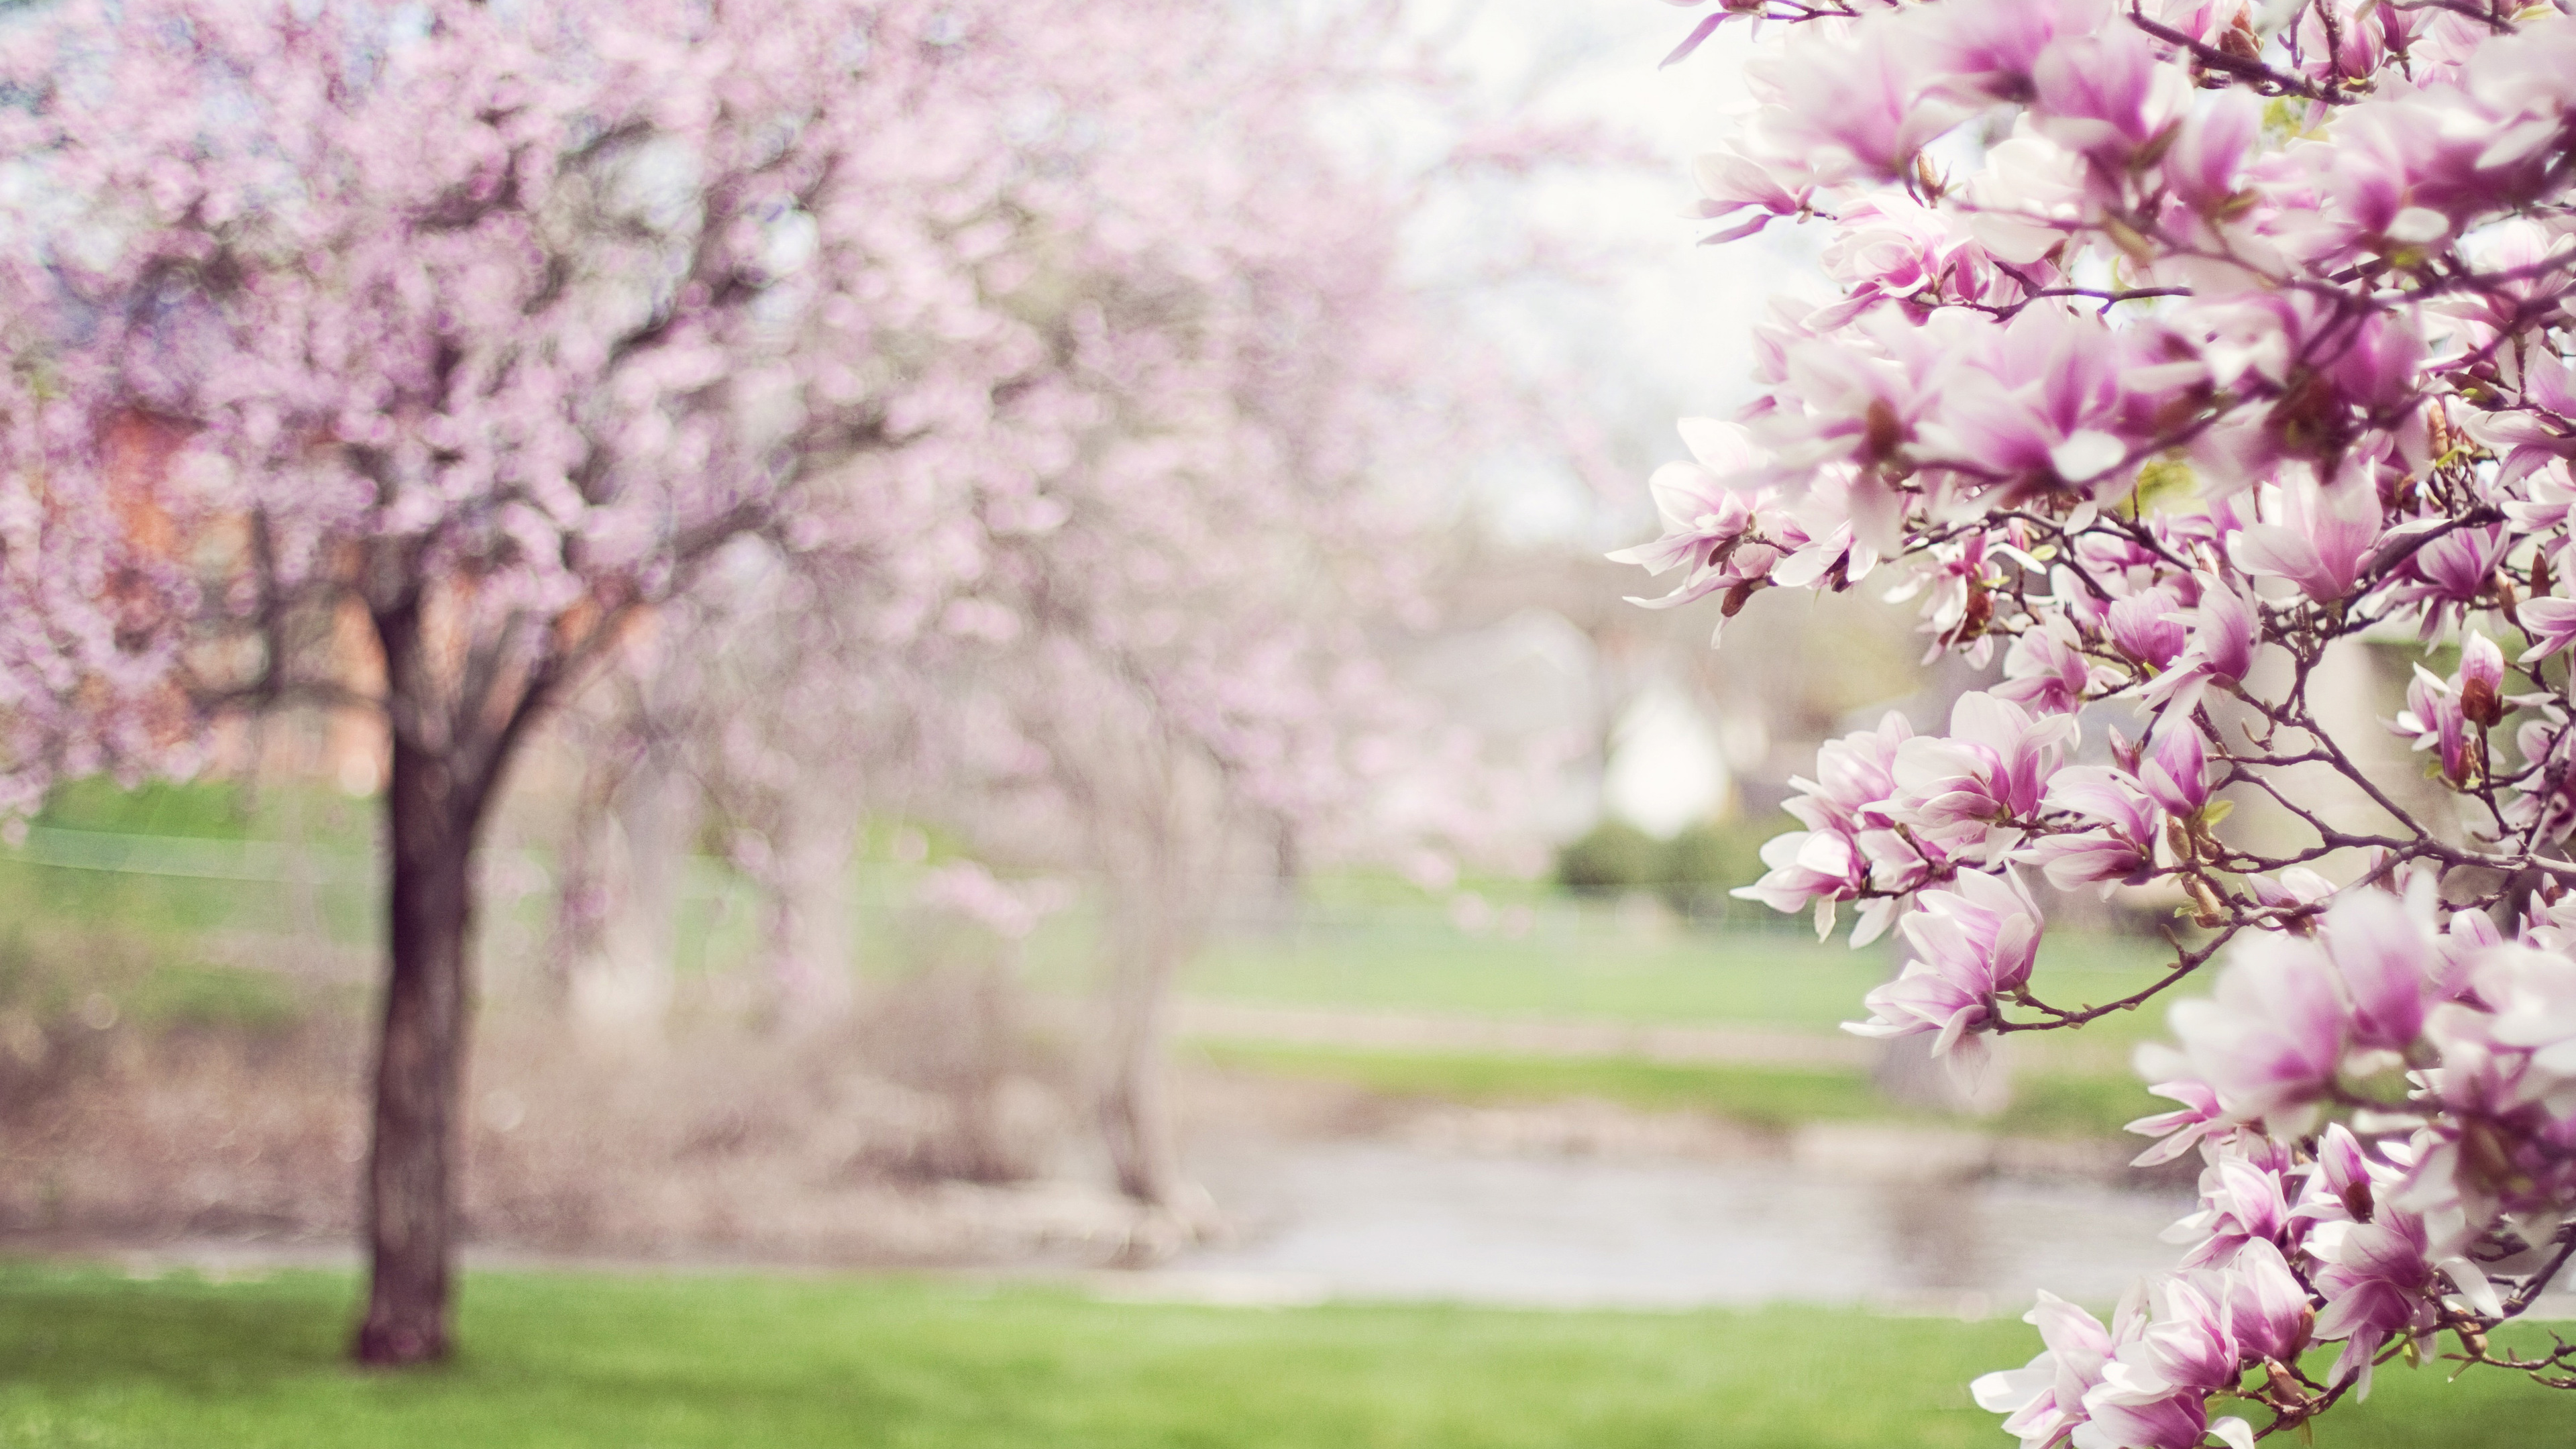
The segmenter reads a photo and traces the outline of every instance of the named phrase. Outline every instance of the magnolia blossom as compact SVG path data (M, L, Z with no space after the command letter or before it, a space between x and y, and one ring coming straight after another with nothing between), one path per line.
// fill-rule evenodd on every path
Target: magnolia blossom
M1979 1378L1970 1387L1980 1408L2007 1415L2003 1429L2021 1439L2025 1449L2044 1449L2063 1442L2069 1431L2086 1422L2085 1397L2099 1385L2114 1348L2109 1333L2094 1315L2043 1290L2035 1307L2023 1319L2039 1329L2046 1349L2020 1370L1998 1371Z
M2023 887L2013 878L1971 872L1958 875L1951 889L1922 892L1918 910L1904 917L1899 926L1914 952L1900 978L1869 993L1863 1001L1874 1012L1870 1021L1844 1024L1847 1031L1876 1038L1934 1032L1933 1054L1946 1057L1966 1044L1972 1057L1983 1045L1973 1033L1997 1019L1997 995L2013 991L2029 979L2044 922Z
M2106 898L2116 886L2142 884L2153 877L2157 844L2165 817L2160 807L2127 774L2103 767L2077 766L2061 772L2051 782L2047 803L2054 809L2091 824L2093 828L2049 834L2014 854L2014 859L2039 867L2051 885L2066 891L2092 885Z
M2239 1393L2289 1431L2362 1390L2375 1357L2443 1335L2469 1361L2576 1379L2576 1350L2511 1362L2486 1339L2576 1254L2576 879L2562 844L2576 833L2576 378L2565 324L2576 281L2576 20L2551 8L1980 0L1872 8L1727 0L1692 39L1738 15L1764 18L1746 73L1757 102L1698 172L1726 237L1779 223L1811 227L1840 296L1814 308L1784 302L1756 336L1755 397L1725 458L1730 495L1665 509L1665 537L1626 556L1658 568L1689 560L1734 613L1766 588L1847 589L1876 573L1919 609L1930 658L2001 674L1941 720L1827 745L1843 772L1798 786L1799 832L1774 843L1754 895L1784 909L1860 907L1859 941L1892 927L1911 949L1901 976L1867 995L1866 1036L1928 1035L1955 1062L1997 1032L2072 1028L2170 990L2175 1048L2141 1054L2170 1111L2139 1117L2149 1163L2203 1154L2202 1201L2173 1231L2184 1263L2140 1287L2107 1327L2043 1298L2041 1359L1976 1387L2024 1444L2099 1449L2252 1441L2246 1420L2208 1417L2212 1393ZM2171 969L2137 995L2092 1007L2036 966L2042 887L2179 906ZM2320 686L2369 650L2411 649L2410 687L2388 726L2423 754L2429 785L2396 781L2340 727ZM2331 1384L2302 1383L2296 1358L2309 1337L2345 1344Z
M2338 1236L2333 1253L2315 1273L2316 1288L2327 1300L2315 1327L2320 1339L2346 1341L2332 1372L2337 1379L2356 1379L2361 1393L2367 1390L2372 1359L2377 1349L2395 1333L2428 1328L2436 1318L2436 1279L2421 1218L2391 1211L2365 1223L2355 1223Z

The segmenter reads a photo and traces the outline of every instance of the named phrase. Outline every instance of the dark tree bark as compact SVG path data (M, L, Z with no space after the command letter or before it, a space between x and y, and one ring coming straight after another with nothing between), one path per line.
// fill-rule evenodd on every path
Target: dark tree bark
M396 733L387 793L389 970L376 1073L373 1133L365 1196L372 1272L369 1302L354 1352L362 1363L400 1365L441 1359L449 1349L450 1276L456 1213L457 1103L464 1059L470 989L468 961L475 908L469 866L486 795L477 782L457 779L454 760L431 754Z
M384 708L391 744L391 766L384 799L387 877L388 974L376 1064L374 1114L363 1201L371 1271L368 1305L352 1350L359 1362L391 1367L436 1361L449 1352L454 1250L458 1215L459 1104L472 997L473 862L500 778L526 730L569 670L567 656L547 628L523 616L506 619L480 637L457 637L462 619L435 617L437 595L420 583L416 560L394 559L384 575L393 582L369 601L385 671Z

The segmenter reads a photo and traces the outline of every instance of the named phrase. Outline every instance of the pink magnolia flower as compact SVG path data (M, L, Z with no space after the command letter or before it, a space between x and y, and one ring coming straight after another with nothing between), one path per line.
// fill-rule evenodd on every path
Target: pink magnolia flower
M1726 480L1744 477L1760 466L1763 458L1739 425L1696 419L1684 422L1681 432L1695 460L1665 464L1649 480L1663 529L1656 541L1609 553L1610 561L1640 565L1656 576L1687 564L1687 572L1673 591L1654 599L1631 598L1630 602L1653 608L1670 608L1721 592L1728 594L1725 615L1730 618L1753 589L1762 585L1783 554L1777 544L1763 538L1772 492L1740 490Z
M2463 641L2461 664L2456 676L2464 713L2481 727L2491 727L2500 721L2505 705L2503 696L2504 662L2500 647L2478 630L2466 631Z
M2422 632L2428 640L2459 621L2489 591L2495 570L2511 544L2503 524L2480 528L2455 528L2441 533L2408 553L2388 597L2394 607L2422 607Z
M2075 1449L2198 1449L2214 1434L2233 1449L2251 1449L2255 1442L2248 1421L2230 1415L2213 1421L2207 1415L2208 1390L2177 1388L2150 1395L2140 1390L2120 1390L2107 1382L2086 1396L2087 1421L2071 1437Z
M1815 909L1819 938L1831 932L1834 903L1856 897L1868 884L1867 868L1850 835L1831 827L1776 836L1764 843L1759 855L1767 871L1758 881L1732 892L1736 897L1760 901L1783 914Z
M1893 178L1902 174L1922 146L1963 119L1967 108L1931 91L1930 57L1900 29L1886 26L1861 27L1843 44L1812 42L1800 35L1786 49L1747 68L1747 80L1768 104L1755 121L1763 155L1795 159L1820 181Z
M1863 1002L1874 1013L1869 1021L1843 1024L1846 1031L1879 1039L1935 1032L1934 1055L1947 1057L1978 1040L1971 1034L1996 1018L1995 997L2027 982L2045 921L2020 884L2008 877L1968 872L1956 877L1951 889L1924 891L1897 927L1915 953L1898 978L1867 993Z
M2196 1449L2213 1432L2232 1445L2251 1445L2251 1432L2241 1419L2208 1420L2206 1405L2211 1393L2237 1385L2241 1355L2225 1308L2186 1275L2159 1274L2146 1281L2139 1301L2125 1302L2114 1320L2114 1356L2084 1400L2086 1421L2073 1435L2078 1449Z
M2300 911L2317 906L2331 898L2336 893L2333 884L2304 866L2292 866L2280 872L2278 876L2248 875L2243 882L2249 893L2263 906L2281 911Z
M2044 51L2033 68L2035 96L2031 114L2036 130L2107 167L2122 167L2176 119L2188 102L2192 87L2187 71L2158 57L2158 43L2132 27L2112 25L2091 36L2059 39Z
M1815 187L1811 179L1794 175L1783 178L1761 161L1744 155L1730 145L1693 159L1692 174L1706 196L1697 209L1701 217L1726 223L1702 240L1708 244L1724 243L1757 233L1775 219L1801 216L1809 208Z
M2203 1172L2200 1183L2201 1206L2166 1230L2165 1241L2192 1245L2180 1264L2186 1268L2212 1264L2226 1266L2247 1243L2277 1244L2289 1225L2290 1211L2279 1171L2235 1153L2219 1153Z
M2287 578L2311 599L2322 601L2340 598L2350 592L2360 576L2362 562L2382 534L2383 518L2374 494L2365 486L2347 483L2328 490L2306 474L2278 491L2277 522L2251 524L2234 538L2234 561L2250 574Z
M2190 646L2184 664L2200 663L2213 679L2229 684L2239 682L2251 668L2258 621L2255 604L2235 588L2219 583L2204 584L2193 622Z
M2103 766L2073 766L2059 770L2049 781L2045 802L2049 813L2064 812L2092 825L2091 829L2043 835L2015 853L2013 860L2039 867L2054 887L2069 890L2098 885L2105 896L2117 883L2139 884L2152 873L2156 843L2165 818L2157 804L2128 772Z
M2576 830L2576 729L2561 711L2551 707L2540 719L2527 720L2516 730L2516 751L2524 763L2524 770L2512 781L2518 793L2504 805L2503 815L2507 826L2544 842L2558 842ZM2403 726L2408 719L2402 714L2397 722Z
M2438 1064L2418 1072L2419 1102L2437 1109L2407 1143L2416 1153L2393 1205L2453 1223L2487 1223L2506 1213L2556 1217L2576 1195L2576 1084L2539 1064L2544 1051L2564 1048L2563 1028L2523 1013L2533 1004L2526 998L2507 1014L2492 1015L2464 1001L2436 1009L2426 1030L2439 1052ZM2533 979L2567 975L2567 958L2502 947L2494 959L2479 964L2477 996L2520 997ZM2486 1291L2479 1279L2457 1270L2445 1259L2437 1263L2463 1291L2476 1297ZM2445 1246L2455 1246L2460 1233L2443 1234ZM2523 1044L2534 1037L2546 1044L2536 1049Z
M2561 1083L2576 1083L2576 961L2560 953L2501 947L2476 965L2473 980L2478 995L2493 1009L2491 1036L2498 1044L2528 1050L2532 1067Z
M1737 897L1757 900L1788 914L1814 908L1820 937L1831 932L1836 903L1855 898L1871 887L1875 860L1891 854L1892 843L1879 840L1891 799L1900 793L1893 775L1895 754L1913 733L1902 715L1890 711L1876 730L1855 732L1820 749L1816 780L1792 778L1795 794L1784 807L1810 829L1778 836L1765 844L1760 855L1768 871L1759 881L1731 892ZM1881 912L1855 944L1862 944L1884 926L1886 912ZM1924 864L1919 852L1909 846L1914 866ZM1895 888L1910 889L1920 881L1907 879Z
M1755 433L1774 455L1768 475L1792 489L1818 492L1837 472L1844 480L1844 512L1861 540L1874 548L1894 544L1901 505L1877 475L1883 467L1898 463L1915 440L1918 423L1934 410L1950 360L1938 337L1883 318L1883 310L1866 313L1841 332L1786 342L1782 349L1783 388L1796 391L1804 405L1795 412L1771 411L1755 419Z
M2032 716L2017 705L1982 691L1964 694L1953 709L1949 736L1916 736L1898 747L1892 772L1906 802L1894 814L1935 840L1965 842L1966 851L1997 859L2020 842L2018 822L2027 821L2039 808L2046 778L2054 769L2064 747L2074 742L2079 729L2072 715Z
M2434 990L2437 996L2447 999L2460 997L2465 987L2471 965L2487 952L2506 943L2505 938L2493 919L2482 911L2463 911L2454 913L2436 942L2439 964Z
M2519 406L2483 412L2471 409L2461 418L2461 427L2474 439L2503 456L2497 486L2507 486L2554 460L2576 458L2576 371L2546 347L2528 350L2522 363L2522 387Z
M2002 577L1988 560L1988 538L1979 532L1956 544L1933 550L1926 564L1918 568L1917 579L1927 588L1923 628L1933 638L1925 662L1964 644L1969 661L1982 665L1992 644L1991 634L1985 633L1987 593ZM1971 620L1971 607L1978 608L1978 616Z
M2388 31L2380 25L2375 6L2367 23L2355 12L2356 7L2333 0L2303 10L2294 29L2302 70L2323 82L2368 81L2382 64L2388 50ZM2329 31L2326 4L2334 6L2336 29Z
M2070 891L2091 885L2105 899L2116 886L2142 884L2153 875L2151 848L2106 828L2045 836L2011 855L2013 861L2039 868L2055 888Z
M2261 130L2262 102L2244 91L2232 90L2213 98L2211 103L2182 120L2161 164L2162 177L2180 199L2204 215L2218 212L2238 196L2241 169Z
M1980 1408L2007 1415L2003 1430L2020 1438L2025 1449L2045 1449L2063 1442L2069 1432L2085 1421L2084 1398L2098 1383L2114 1348L2109 1333L2094 1315L2043 1290L2024 1321L2039 1328L2045 1349L2020 1370L2002 1370L1979 1377L1970 1388Z
M2220 1304L2186 1273L2151 1275L2146 1284L2147 1319L2141 1332L2118 1346L2113 1365L2106 1366L2103 1398L2135 1400L2180 1389L2215 1390L2236 1384L2240 1357Z
M2282 1252L2270 1241L2252 1240L2241 1246L2220 1277L2219 1298L2226 1315L2229 1330L2245 1358L2285 1364L2294 1363L2312 1335L2316 1316L2306 1289L2291 1270Z
M2516 616L2532 640L2532 647L2519 656L2518 663L2528 664L2564 651L2576 642L2576 601L2554 597L2539 597L2523 601L2516 609Z
M2143 693L2140 700L2150 709L2178 708L2187 714L2197 706L2203 690L2213 682L2233 689L2252 669L2260 619L2257 605L2234 587L2214 579L2203 578L2199 605L2189 613L2190 633L2187 649Z
M2428 930L2395 896L2379 890L2355 889L2341 894L2325 916L2321 936L2348 998L2349 1040L2356 1046L2402 1051L2421 1035L2429 995L2445 973L2445 964Z
M2213 999L2180 1002L2171 1011L2170 1024L2198 1075L2213 1088L2231 1120L2263 1122L2275 1133L2300 1134L2315 1120L2317 1105L2334 1084L2345 1043L2345 1018L2330 964L2321 948L2308 940L2266 933L2238 945L2220 976Z
M2437 748L2443 776L2455 784L2463 784L2470 778L2472 761L2470 747L2473 738L2458 690L2431 673L2418 663L2407 694L2407 706L2390 722L2397 733L2413 736L2413 749Z
M1990 691L1996 696L2040 713L2072 714L2089 699L2118 686L2122 678L2112 666L2091 663L2081 652L2064 620L2053 616L2046 625L2023 632L2006 653L2002 680Z
M2158 586L2113 601L2106 612L2106 626L2114 644L2128 657L2158 672L2167 668L2182 654L2190 636L2183 619L2176 614L2181 602L2170 589Z
M1982 481L2002 477L2004 499L2032 491L2052 493L2119 478L2116 468L2131 455L2132 441L2123 435L2123 401L2137 379L2125 378L2120 341L2098 318L2033 306L1998 328L1985 328L1959 346L1943 373L1936 406L1926 412L1918 430L1926 452Z
M1982 298L1996 280L1982 247L1960 227L1954 214L1899 196L1874 196L1841 210L1842 230L1821 258L1827 270L1844 288L1847 301L1818 315L1817 326L1839 326L1838 312L1853 315L1882 298L1922 297L1928 300L1947 296Z
M1830 499L1830 489L1819 488L1800 505L1784 506L1776 523L1780 545L1789 556L1771 570L1773 585L1786 588L1811 588L1823 583L1835 586L1848 585L1868 577L1877 566L1880 554L1874 545L1860 537L1856 523L1840 516L1841 508Z
M2335 1382L2358 1378L2358 1393L2368 1394L2372 1358L2395 1333L2429 1330L2436 1321L2438 1292L2423 1219L2411 1213L2387 1212L2366 1223L2356 1223L2340 1235L2313 1280L2326 1301L2314 1328L2319 1340L2347 1342L2332 1371Z
M2566 523L2576 514L2576 480L2571 480L2569 465L2563 460L2555 460L2525 476L2521 481L2522 497L2517 498L2508 493L2503 500L2503 511L2513 523L2527 532L2548 532Z
M2124 1131L2161 1139L2132 1159L2132 1166L2152 1166L2175 1159L2226 1120L2214 1089L2204 1082L2179 1078L2149 1086L2149 1093L2181 1103L2177 1110L2142 1117L2125 1124Z
M2155 802L2173 815L2187 820L2199 814L2209 801L2205 736L2186 718L2169 718L2151 754L2141 760L2138 775L2140 785Z
M2303 1185L2300 1201L2293 1210L2293 1216L2306 1222L2368 1222L2375 1216L2378 1191L2396 1177L2395 1168L2373 1162L2357 1137L2342 1123L2329 1123L2318 1139L2315 1162Z
M2105 18L2101 7L2078 0L1993 0L1989 3L1945 7L1921 12L1912 25L1917 41L1927 49L1927 65L1942 77L1945 90L1978 103L2027 97L2033 92L2033 69L2060 35L2081 36L2100 30Z
M1912 727L1902 714L1890 710L1874 730L1856 731L1819 748L1815 780L1793 778L1790 785L1799 794L1785 808L1810 825L1820 828L1829 823L1856 829L1866 823L1884 823L1883 806L1900 792L1894 769L1903 744L1914 736Z

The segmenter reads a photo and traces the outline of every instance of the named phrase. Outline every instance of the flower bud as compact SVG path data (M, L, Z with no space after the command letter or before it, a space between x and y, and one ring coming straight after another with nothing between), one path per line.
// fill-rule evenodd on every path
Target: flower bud
M2461 713L2469 720L2484 728L2492 728L2502 720L2505 710L2501 689L2504 663L2500 648L2480 632L2471 629L2464 640L2459 676Z

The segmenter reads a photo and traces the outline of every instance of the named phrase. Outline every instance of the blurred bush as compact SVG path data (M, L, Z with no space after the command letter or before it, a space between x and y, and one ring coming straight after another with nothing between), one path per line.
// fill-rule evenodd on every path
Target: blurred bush
M1634 825L1615 819L1605 819L1590 831L1563 846L1558 855L1557 878L1563 886L1581 895L1607 895L1655 885L1663 873L1663 845Z
M1758 849L1773 831L1741 821L1704 822L1687 828L1662 846L1660 878L1654 884L1674 912L1690 920L1714 922L1749 911L1768 914L1758 903L1733 900L1727 893L1756 879L1762 872Z
M1611 819L1561 848L1557 866L1558 883L1581 895L1603 895L1638 890L1653 890L1678 915L1695 923L1755 926L1772 923L1773 913L1758 903L1733 899L1729 893L1763 874L1759 851L1765 840L1796 825L1782 816L1760 820L1739 819L1693 824L1668 841L1658 841L1633 825Z

